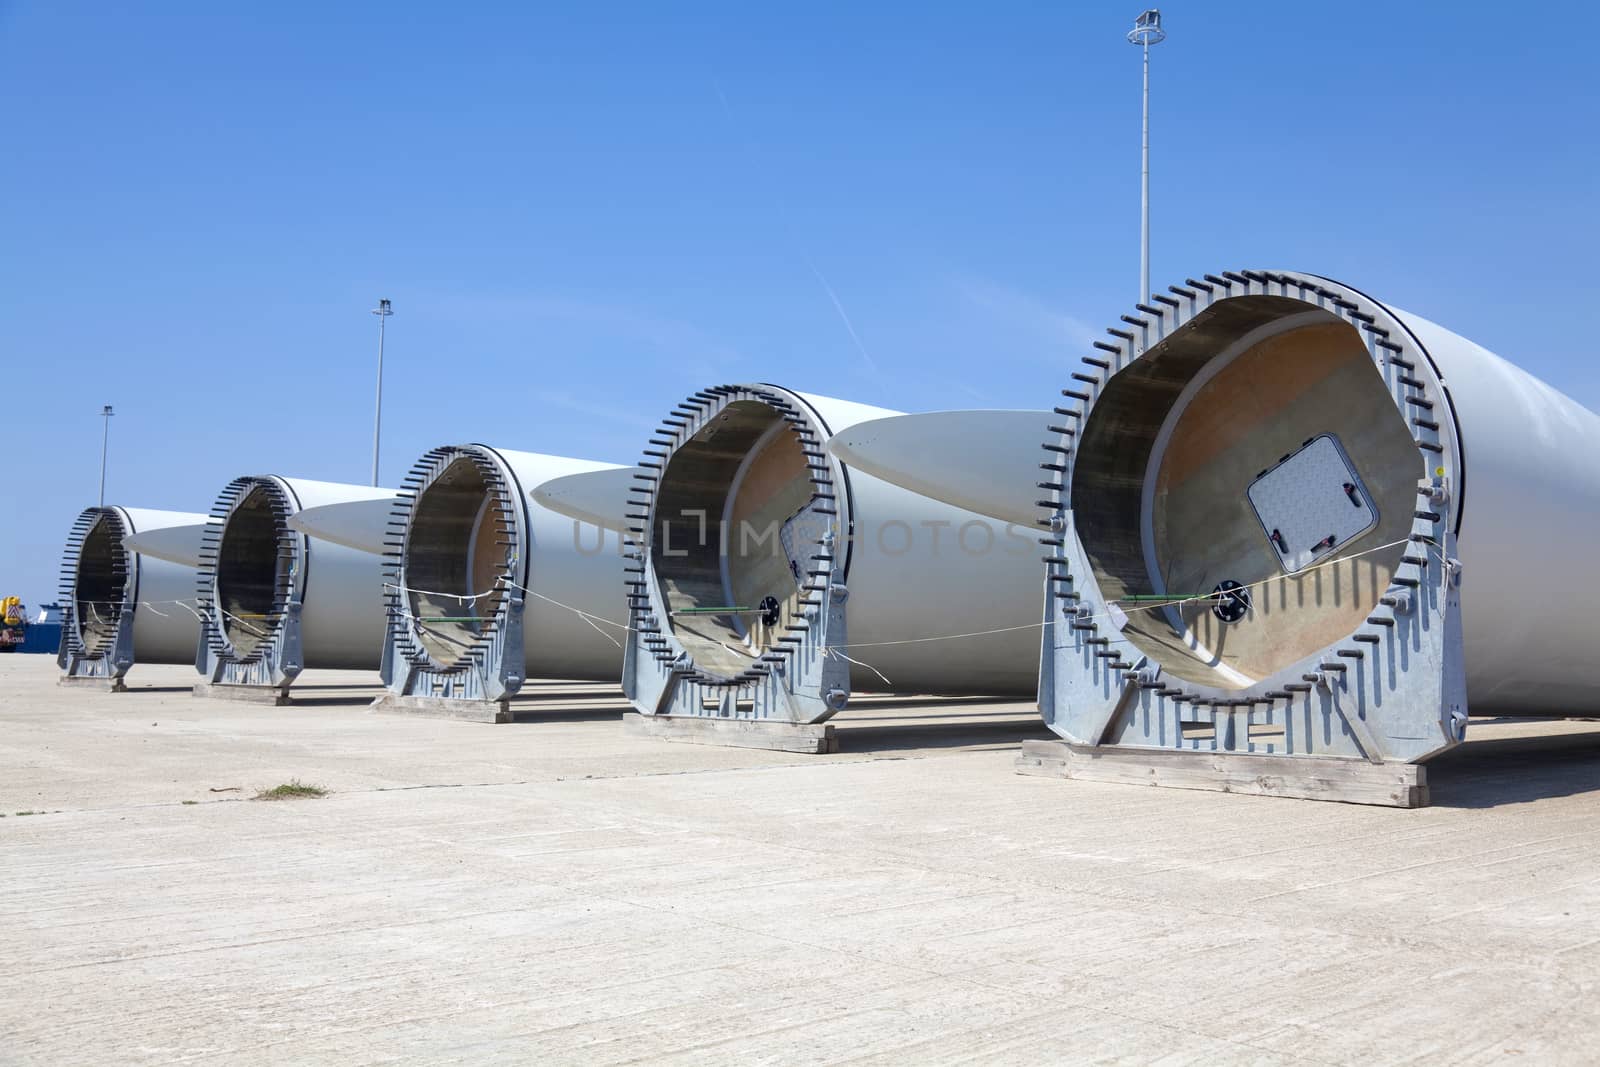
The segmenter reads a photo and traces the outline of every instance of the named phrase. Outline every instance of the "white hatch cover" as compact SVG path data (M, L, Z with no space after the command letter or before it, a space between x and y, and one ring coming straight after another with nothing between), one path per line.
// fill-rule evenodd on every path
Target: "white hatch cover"
M1284 572L1293 574L1330 555L1340 547L1371 530L1378 524L1377 508L1334 434L1324 434L1312 439L1256 478L1246 493Z

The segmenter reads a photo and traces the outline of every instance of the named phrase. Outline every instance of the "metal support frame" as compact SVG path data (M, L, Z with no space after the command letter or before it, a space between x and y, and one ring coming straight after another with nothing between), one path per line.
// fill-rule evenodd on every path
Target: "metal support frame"
M1076 402L1045 446L1056 460L1066 454L1066 471L1041 503L1055 555L1045 565L1040 708L1049 728L1086 751L1145 751L1156 768L1162 753L1205 752L1235 756L1292 757L1313 774L1317 759L1357 760L1372 764L1417 762L1461 742L1466 729L1466 690L1460 604L1461 567L1456 560L1452 501L1439 502L1437 486L1418 485L1432 505L1419 507L1390 589L1363 625L1346 639L1235 692L1166 677L1123 639L1074 528L1071 491L1075 442L1107 383L1213 303L1243 296L1284 296L1331 313L1356 328L1396 405L1416 434L1420 474L1438 465L1456 473L1459 455L1450 420L1412 418L1418 404L1448 403L1441 382L1416 337L1381 304L1315 276L1245 270L1170 288L1174 296L1123 318L1133 329L1114 328L1085 364L1093 371L1087 390L1069 392Z
M480 713L491 721L504 721L506 702L519 691L525 679L524 623L525 597L517 585L527 585L528 533L522 504L523 488L514 484L514 476L484 446L443 446L429 450L413 466L396 497L384 550L388 625L379 673L390 692L377 699L375 706L427 711L443 700L485 705ZM499 538L516 545L515 561L506 565L500 576L510 584L471 646L454 663L440 663L430 656L417 636L406 605L404 556L411 515L420 494L456 461L468 458L477 468L494 500L491 510L499 527Z
M288 528L287 517L299 507L287 485L277 478L249 476L233 479L218 497L204 536L198 580L198 597L203 631L196 653L196 668L205 680L196 687L196 696L214 695L210 687L234 686L256 691L271 690L273 702L286 702L289 689L304 667L301 619L304 603L306 564L306 536ZM249 654L241 654L229 640L217 589L219 551L226 524L238 506L258 489L266 493L277 523L277 556L273 601L264 623L268 635Z
M779 645L737 676L724 677L701 670L665 623L669 610L657 582L642 579L630 586L631 625L625 652L622 684L624 693L642 715L816 724L823 722L844 708L850 695L849 663L828 651L831 646L848 644L844 553L834 551L835 532L830 532L815 558L828 561L827 573L805 583L801 629L789 633ZM724 386L695 393L658 429L658 441L670 451L690 441L728 405L741 400L756 400L777 410L807 447L817 449L827 436L813 422L815 416L796 398L775 388ZM647 480L637 489L639 510L626 545L637 575L649 575L656 483ZM845 478L836 459L809 470L816 488L844 505L847 495L835 491ZM849 515L835 515L836 529L848 529Z

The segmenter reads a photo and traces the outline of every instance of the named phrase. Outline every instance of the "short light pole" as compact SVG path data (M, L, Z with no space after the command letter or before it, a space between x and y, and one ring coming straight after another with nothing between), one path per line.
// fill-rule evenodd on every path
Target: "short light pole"
M104 507L105 485L109 428L109 420L114 414L112 405L104 405L101 413L103 420L102 453L101 461L98 506Z
M1134 28L1127 36L1128 41L1143 48L1143 106L1141 186L1141 273L1139 303L1147 301L1150 295L1149 262L1149 48L1164 40L1166 35L1161 25L1161 15L1159 9L1148 9L1137 17Z
M384 343L386 319L393 314L390 299L380 299L378 306L370 312L379 317L380 326L376 392L371 484L375 487L379 485L379 465L383 384L383 371Z

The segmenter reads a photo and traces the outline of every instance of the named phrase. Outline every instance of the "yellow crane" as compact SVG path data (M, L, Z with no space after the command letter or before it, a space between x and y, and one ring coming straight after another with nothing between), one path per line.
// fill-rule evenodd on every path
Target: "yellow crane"
M26 609L20 597L8 596L0 600L0 652L14 652L21 646L24 640L27 627Z

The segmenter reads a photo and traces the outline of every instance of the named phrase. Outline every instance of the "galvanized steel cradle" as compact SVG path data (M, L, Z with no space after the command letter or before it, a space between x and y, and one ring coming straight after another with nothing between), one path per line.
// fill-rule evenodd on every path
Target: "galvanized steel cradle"
M120 689L129 670L138 662L191 663L199 632L199 621L192 607L195 571L192 567L134 551L124 542L139 533L193 525L204 521L204 515L115 506L86 508L76 519L66 542L60 577L61 637L57 660L65 679L103 679L111 689ZM91 570L104 570L92 578L104 592L90 592ZM86 547L96 555L98 563L85 559ZM86 615L95 615L95 626L85 627ZM109 615L109 633L102 631ZM104 597L104 603L89 602Z

